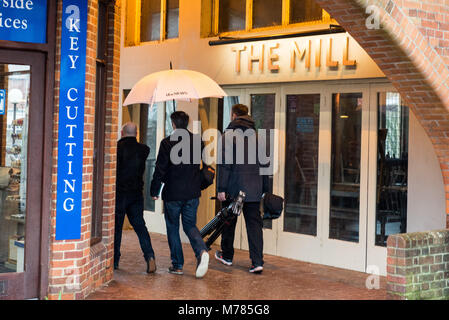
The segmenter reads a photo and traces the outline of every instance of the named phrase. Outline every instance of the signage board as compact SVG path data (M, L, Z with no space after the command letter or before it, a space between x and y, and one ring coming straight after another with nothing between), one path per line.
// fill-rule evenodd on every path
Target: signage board
M2 0L0 3L0 40L14 41L32 43L46 43L47 17L47 0Z
M63 0L62 19L61 49L60 84L58 139L58 162L57 185L56 220L56 240L81 239L82 188L83 162L84 111L85 93L86 55L87 25L87 0Z

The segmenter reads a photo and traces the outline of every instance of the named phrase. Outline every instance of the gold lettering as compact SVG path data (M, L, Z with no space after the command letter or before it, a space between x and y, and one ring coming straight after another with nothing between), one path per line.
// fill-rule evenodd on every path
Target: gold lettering
M349 60L349 42L350 38L348 36L346 39L346 44L344 49L343 60L343 65L348 66L356 66L357 63L356 60Z
M338 67L338 61L333 61L332 58L332 48L333 40L331 37L329 40L329 46L327 54L327 66L331 68L335 68Z
M240 52L246 50L246 46L241 46L243 47L232 47L231 50L236 53L235 66L235 71L238 73L240 73L241 60L241 56Z
M253 51L253 45L251 45L250 49L250 53L248 57L248 69L251 73L252 71L252 63L254 62L258 62L259 64L259 70L262 71L263 71L264 63L264 44L262 44L261 47L259 56L254 56Z
M316 50L315 61L315 65L317 68L321 68L321 60L322 44L322 39L320 39L319 42L319 44Z
M309 40L309 46L308 51L306 57L305 63L305 67L310 70L311 64L311 52L312 44L312 40Z
M296 42L297 41L294 41L290 51L291 53L290 58L290 68L294 70L295 70L296 64L296 55L298 55L299 60L302 60L304 58L305 52L307 50L301 51L299 48Z
M273 54L273 50L279 48L279 43L276 43L276 45L271 47L269 47L268 64L268 69L272 72L278 71L280 69L279 65L275 65L272 63L279 60L279 55L275 54Z
M303 60L305 56L305 67L310 70L311 64L311 52L312 42L313 41L309 40L308 47L308 49L300 50L296 42L294 41L290 51L290 68L294 70L295 70L296 66L296 57L297 55L299 60Z

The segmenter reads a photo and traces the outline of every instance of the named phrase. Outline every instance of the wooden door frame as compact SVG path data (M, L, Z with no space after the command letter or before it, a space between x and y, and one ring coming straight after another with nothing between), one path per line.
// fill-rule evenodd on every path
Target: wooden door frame
M12 52L14 57L20 53L33 55L39 53L44 55L43 64L43 86L41 95L43 106L41 119L42 137L39 153L42 153L42 167L41 184L42 194L40 199L36 198L37 202L41 209L40 222L40 241L39 256L38 287L37 298L43 299L47 295L49 278L50 241L51 207L51 191L52 179L51 175L53 163L53 122L55 91L54 93L55 78L56 29L57 11L58 1L47 1L47 42L42 44L25 43L10 41L0 40L0 50L6 49Z
M42 94L45 90L45 54L38 52L28 52L9 50L0 50L0 59L1 63L30 65L30 100L28 132L27 151L26 221L25 226L25 273L6 273L0 275L2 280L6 280L7 286L4 298L9 299L23 299L39 297L44 265L49 265L44 263L43 257L48 256L48 242L44 245L41 231L44 222L43 215L44 198L50 200L50 194L43 190L50 190L44 186L44 173L45 141L45 133L46 129L45 120L45 96ZM31 155L39 155L35 158Z

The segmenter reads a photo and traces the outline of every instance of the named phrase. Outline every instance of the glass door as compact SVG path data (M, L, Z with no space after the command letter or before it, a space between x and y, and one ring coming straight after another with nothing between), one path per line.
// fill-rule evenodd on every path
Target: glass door
M285 203L284 216L280 219L278 242L278 253L283 256L306 261L357 270L365 272L366 240L366 190L367 178L366 174L368 157L362 150L368 149L368 134L363 130L368 124L369 91L366 85L337 86L316 84L283 86L281 112L283 116L280 127L285 134L280 142L281 159L284 159L280 175Z
M249 112L255 123L256 130L264 130L265 136L259 134L259 139L265 139L266 143L266 150L265 155L268 156L272 155L273 160L278 159L277 151L278 147L278 129L279 118L280 98L280 92L279 87L265 87L267 88L247 89L245 93L247 105L249 108ZM263 222L264 253L272 254L276 254L277 246L277 220L269 220ZM272 166L273 170L269 176L269 185L270 191L276 194L278 189L278 185L274 183L277 173L277 160ZM242 249L248 250L248 245L246 227L243 220L242 237Z
M323 125L323 86L315 85L284 85L282 89L282 94L279 125L280 133L278 150L279 156L278 194L284 197L284 213L278 220L278 229L277 251L279 255L295 259L317 263L321 263L322 229L323 194L320 190L320 186L325 184L323 173L325 167L322 162L325 143L321 129Z
M275 160L272 173L269 177L271 189L274 193L278 193L277 177L278 159L277 151L279 142L279 136L277 128L279 127L280 91L279 87L257 87L259 88L236 89L226 89L228 96L223 99L223 131L231 121L231 109L234 104L241 103L247 105L251 116L255 122L256 130L263 129L266 133L265 137L267 144L266 157L272 153ZM273 221L264 221L263 231L264 235L264 252L270 254L276 254L277 246L277 220ZM244 250L248 250L248 245L246 227L243 216L238 219L234 244L234 248L239 248ZM272 133L272 139L269 138Z
M0 211L0 299L21 299L38 297L41 217L42 189L42 167L44 120L44 55L33 53L24 53L5 50L0 50Z
M285 257L364 272L378 271L381 275L386 273L386 244L387 235L406 231L407 209L408 108L403 105L399 94L389 84L360 82L353 84L336 85L327 83L309 84L286 84L276 87L264 87L229 90L228 114L233 103L247 104L258 129L277 129L274 144L275 169L272 178L273 193L284 197L284 213L279 219L264 224L264 252ZM235 248L248 249L244 219L240 218L236 232Z
M226 88L224 89L228 96L224 97L220 102L218 108L219 109L218 116L218 129L222 134L226 129L231 121L231 116L232 106L236 104L247 104L246 100L245 91L244 89L228 89ZM243 217L239 217L237 221L235 233L234 244L234 248L238 249L242 249L242 234L246 233L246 230L243 229ZM215 212L218 212L221 208L221 202L216 200ZM214 243L219 244L221 240L221 237ZM248 248L247 243L244 248ZM216 176L218 176L218 172L217 170Z
M368 152L369 144L368 136L369 116L369 90L367 85L342 85L338 86L327 86L325 93L325 109L322 114L324 119L322 129L326 136L326 149L323 161L327 168L325 175L327 182L323 187L323 201L324 205L323 218L323 263L326 264L364 272L366 255L367 189Z

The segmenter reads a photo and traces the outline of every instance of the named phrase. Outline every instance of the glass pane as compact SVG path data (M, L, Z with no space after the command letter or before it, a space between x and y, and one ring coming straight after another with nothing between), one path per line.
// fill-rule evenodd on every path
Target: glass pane
M140 38L140 42L158 40L160 39L160 30L161 8L161 0L142 0L141 7L141 15Z
M166 101L165 104L165 135L166 137L172 134L173 130L171 119L170 117L172 113L176 111L176 101Z
M275 102L276 94L251 94L251 104L250 109L251 115L255 123L256 130L261 129L270 130L275 128ZM266 155L270 154L270 147L269 130L265 136L267 137L266 142L267 150ZM264 220L264 228L272 228L272 220ZM270 193L273 189L273 174L269 175L270 183Z
M339 93L333 94L332 115L332 152L331 175L330 214L330 231L329 238L355 242L359 242L359 213L360 191L360 174L361 140L362 98L362 93Z
M219 0L219 32L236 31L245 29L246 11L246 1L240 0Z
M313 0L290 0L290 24L311 21L322 20L322 10L320 6Z
M0 64L0 94L1 98L0 117L0 126L2 134L0 136L1 155L0 160L0 273L24 271L24 259L26 203L27 149L27 139L30 81L30 66Z
M316 236L317 232L317 201L318 161L320 100L320 94L306 94L302 95L287 95L287 119L286 130L285 199L284 231Z
M223 98L223 129L227 128L231 121L231 116L232 106L240 103L239 100L239 96L227 96Z
M282 0L253 0L253 24L252 28L257 28L273 26L282 25Z
M164 104L165 108L165 136L169 136L173 131L170 116L175 110L176 102L174 101L168 101L164 103L155 103L151 109L148 104L148 115L146 137L145 143L150 149L150 153L147 159L146 164L145 179L144 183L145 205L145 210L151 211L155 211L155 202L152 198L150 194L150 187L155 167L157 155L156 151L157 147L157 119L158 109L160 104Z
M146 165L144 187L145 196L144 197L145 205L145 210L151 211L155 211L155 202L152 198L150 194L150 187L155 167L157 154L156 153L157 145L156 147L157 131L157 115L158 105L154 103L153 107L148 109L148 118L146 136L145 144L150 148L150 152L148 157L146 161Z
M378 94L378 146L377 169L376 224L376 245L385 246L389 234L406 233L407 203L408 159L408 137L409 117L408 108L402 105L399 93L393 92L383 92Z
M167 8L166 29L167 34L166 37L167 39L176 38L178 37L179 14L179 0L167 0Z

